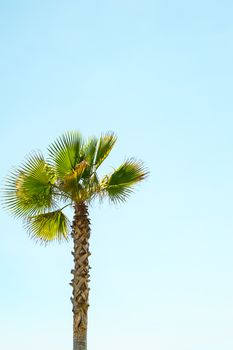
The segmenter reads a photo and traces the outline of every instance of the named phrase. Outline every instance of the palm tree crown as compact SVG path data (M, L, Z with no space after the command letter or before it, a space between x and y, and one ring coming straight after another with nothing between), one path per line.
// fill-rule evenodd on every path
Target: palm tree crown
M15 216L24 219L28 231L32 237L46 243L50 241L67 239L69 236L69 220L63 211L65 207L80 203L89 203L96 197L102 198L106 197L114 203L125 201L133 190L135 184L145 179L148 173L145 169L143 163L132 158L125 161L115 170L101 178L98 175L98 169L111 151L117 139L115 133L106 133L99 138L93 137L86 141L84 140L79 132L66 132L48 147L48 157L46 160L40 152L30 154L22 165L10 173L6 180L3 197L5 207Z

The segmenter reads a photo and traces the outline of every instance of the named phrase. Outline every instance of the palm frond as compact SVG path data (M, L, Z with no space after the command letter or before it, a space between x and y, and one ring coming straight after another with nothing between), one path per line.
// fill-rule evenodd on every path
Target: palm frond
M91 137L83 146L83 158L87 163L87 165L82 175L83 179L87 179L88 178L93 174L94 168L94 164L96 153L98 143L98 139L95 137Z
M90 166L92 166L94 162L95 157L97 148L98 140L96 137L93 137L89 139L83 147L84 158Z
M120 202L126 202L130 195L133 191L134 190L127 185L125 184L120 184L118 185L110 186L106 186L104 187L104 191L100 192L100 194L99 196L101 200L107 196L112 203L116 204Z
M65 193L70 193L72 199L75 195L76 195L80 187L79 181L88 165L88 163L84 160L75 166L75 167L71 172L64 176L61 185L61 187Z
M80 132L67 132L57 139L53 144L49 146L48 150L51 161L57 172L58 176L62 178L66 175L70 173L82 159L82 151L83 141Z
M102 163L104 161L111 151L117 139L116 135L113 133L108 133L106 134L101 136L97 145L95 160L95 168L97 169Z
M24 164L10 173L8 177L5 180L5 184L2 197L3 199L3 206L14 215L20 217L44 212L44 210L56 206L53 194L53 185L56 179L53 170L45 161L42 155L35 153L28 156Z
M148 176L148 172L145 168L143 163L134 159L130 159L125 162L118 168L112 173L104 178L101 183L101 187L104 189L104 193L108 195L110 200L114 202L122 202L126 201L129 196L133 191L134 186L139 182L143 180Z
M28 232L34 239L39 240L45 243L55 240L61 241L62 240L67 240L68 236L69 228L69 224L70 224L68 219L62 211L57 210L55 211L46 213L33 216L28 218L25 225Z

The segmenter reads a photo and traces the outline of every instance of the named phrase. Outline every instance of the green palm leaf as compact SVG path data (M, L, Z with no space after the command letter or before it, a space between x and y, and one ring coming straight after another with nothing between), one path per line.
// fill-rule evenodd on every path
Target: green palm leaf
M76 167L68 174L64 176L60 187L64 190L63 191L69 194L70 194L71 198L75 199L78 195L78 193L82 187L79 181L88 165L86 161L84 159L83 161L76 165Z
M80 133L76 132L68 132L59 137L48 149L49 155L53 166L54 166L59 177L63 178L62 177L70 173L82 159L82 147L83 143L82 138Z
M113 133L108 133L100 137L97 147L96 152L95 161L95 165L96 169L99 167L109 154L111 151L117 139L116 135Z
M69 227L69 220L61 210L55 211L30 217L26 220L26 227L30 235L37 240L41 240L41 241L46 243L50 241L56 240L60 241L64 239L67 239L68 235Z
M94 163L98 143L98 139L95 137L91 137L84 146L83 148L84 158L91 167Z
M144 164L133 159L130 159L125 162L117 169L113 173L108 176L104 178L101 185L104 190L105 194L106 192L112 202L119 202L126 201L129 196L133 191L134 185L143 180L147 177L148 173L144 166Z
M82 175L83 179L87 179L92 175L95 170L94 168L94 164L96 153L98 143L98 139L94 137L93 137L89 139L83 147L83 159L86 161L87 165Z
M5 180L5 186L3 194L4 207L9 210L13 215L21 217L22 216L32 215L43 212L48 208L54 207L55 203L53 195L53 185L55 181L55 175L52 169L45 161L42 155L38 154L33 154L28 156L25 163L20 167L11 173Z

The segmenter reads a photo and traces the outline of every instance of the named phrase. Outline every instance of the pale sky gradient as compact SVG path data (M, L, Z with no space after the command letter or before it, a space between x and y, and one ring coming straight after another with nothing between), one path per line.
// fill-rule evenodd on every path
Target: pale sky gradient
M151 172L150 178L138 188L127 204L118 207L95 204L90 211L92 220L91 255L91 282L89 328L89 350L221 350L233 350L233 204L233 101L232 96L233 74L233 1L199 0L135 0L66 1L56 0L0 0L0 57L1 179L32 150L41 149L44 153L48 144L66 130L80 130L85 136L98 135L103 131L114 130L118 136L118 142L103 170L110 170L127 157L134 156L145 161ZM71 244L42 247L29 240L20 222L1 212L0 277L0 349L9 350L65 350L72 349L72 318L70 298Z

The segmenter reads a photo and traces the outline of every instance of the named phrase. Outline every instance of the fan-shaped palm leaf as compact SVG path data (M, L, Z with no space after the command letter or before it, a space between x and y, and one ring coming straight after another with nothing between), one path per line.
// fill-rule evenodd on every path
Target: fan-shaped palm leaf
M95 160L95 165L96 169L99 167L109 154L111 151L117 139L116 135L113 133L108 133L106 134L101 136L99 140L99 142L97 146Z
M28 219L26 223L26 227L30 235L34 238L42 241L46 243L47 242L55 240L61 241L63 239L67 239L69 228L69 220L61 210L55 211L30 217Z
M94 137L93 137L89 139L83 147L83 158L87 163L87 165L82 175L83 179L87 179L88 178L92 175L95 170L94 168L94 164L97 148L98 143L98 139Z
M55 181L55 175L53 171L45 161L42 155L38 154L32 154L27 159L25 163L18 169L10 173L10 175L5 179L6 184L3 195L5 206L10 212L16 216L25 216L43 212L47 208L55 207L55 202L53 196L53 184Z
M133 159L130 159L125 162L117 169L111 174L103 179L101 186L104 190L104 193L107 193L111 201L115 202L122 201L126 200L133 190L133 186L137 183L143 180L147 177L148 173L145 168L142 162L139 162Z
M84 159L83 161L76 165L74 169L69 173L63 177L63 184L62 186L65 192L71 193L72 198L73 196L73 195L77 193L78 189L78 183L82 176L84 172L88 165L86 161Z
M56 172L60 178L68 174L73 170L74 170L77 164L80 163L82 155L82 147L83 143L82 138L80 133L76 132L67 132L57 139L48 149L49 154L53 165L55 166Z
M89 166L92 166L94 162L97 148L98 140L96 137L91 137L86 143L83 148L84 159L86 160Z

